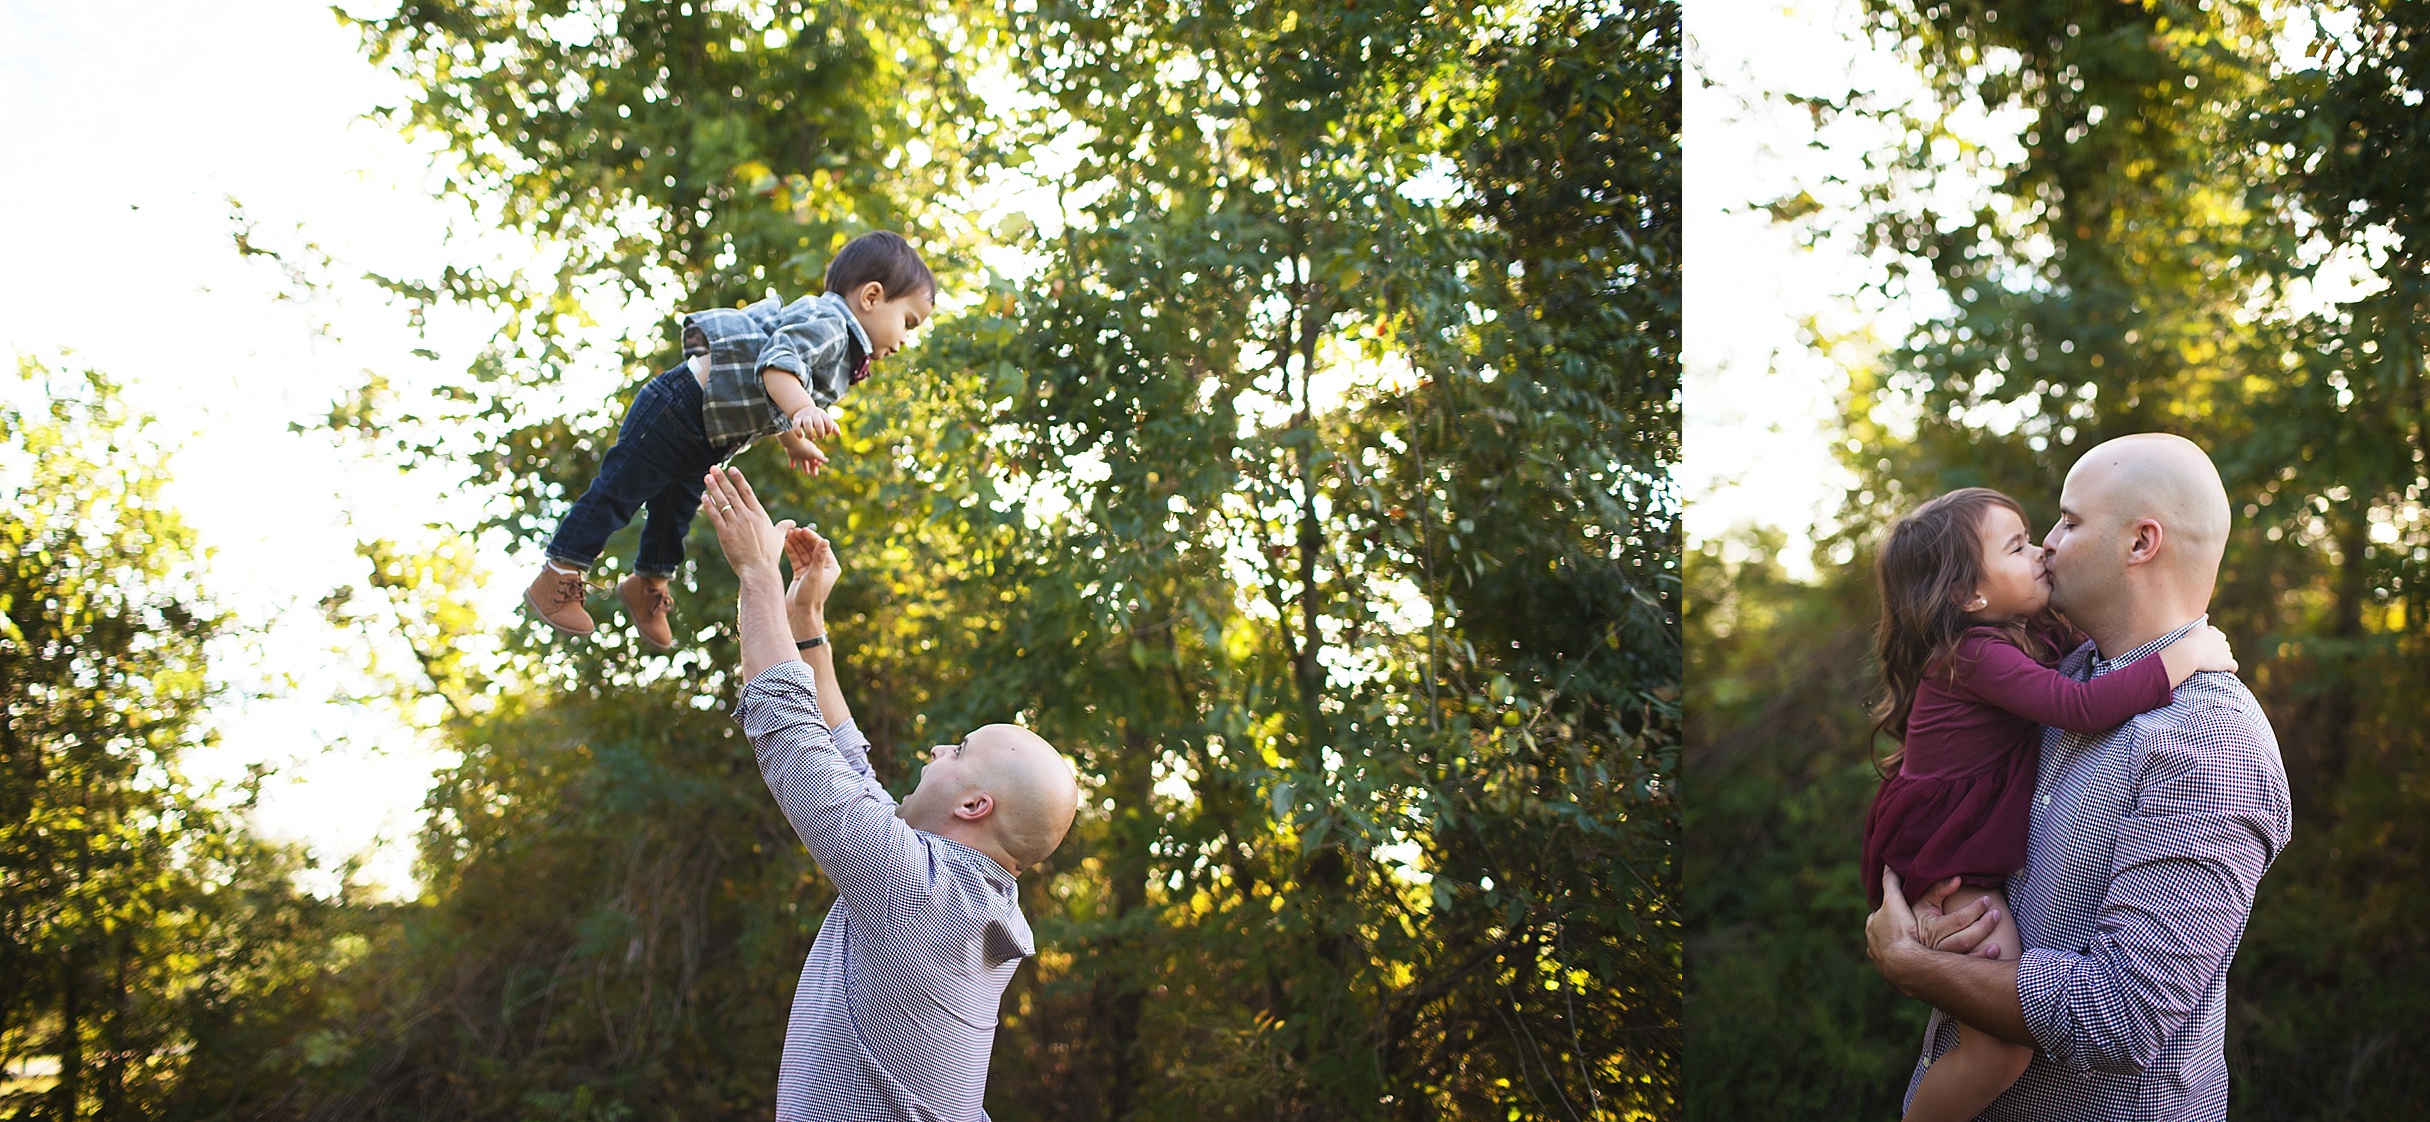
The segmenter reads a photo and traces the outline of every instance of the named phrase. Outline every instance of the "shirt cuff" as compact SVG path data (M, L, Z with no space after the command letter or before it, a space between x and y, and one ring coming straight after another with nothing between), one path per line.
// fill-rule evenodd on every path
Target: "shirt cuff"
M806 720L824 723L816 703L815 679L809 667L798 659L785 659L768 668L746 685L733 711L733 719L743 726L746 736L754 739Z
M2051 1060L2070 1071L2080 1074L2090 1072L2089 1062L2078 1058L2067 1031L2065 991L2077 957L2053 950L2036 948L2026 950L2019 959L2018 990L2023 1018L2036 1042Z
M800 359L789 351L779 350L775 351L764 351L758 356L753 371L755 376L764 377L765 371L773 369L789 374L806 385L807 381Z

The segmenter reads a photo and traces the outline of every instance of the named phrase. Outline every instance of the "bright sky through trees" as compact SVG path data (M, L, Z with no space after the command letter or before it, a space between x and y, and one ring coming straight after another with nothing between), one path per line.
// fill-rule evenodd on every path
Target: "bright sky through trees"
M368 368L396 369L413 347L467 354L477 339L412 335L404 311L359 277L368 270L404 275L436 269L449 225L448 209L427 190L429 154L361 114L400 95L396 83L361 61L355 36L314 0L264 0L239 6L161 3L97 6L7 0L0 16L0 208L12 217L0 231L0 346L65 372L94 366L124 382L128 404L159 419L151 438L174 454L167 497L215 553L204 583L241 624L214 647L211 670L227 691L213 710L221 746L189 757L198 775L234 776L253 760L278 766L260 825L338 858L387 837L368 875L396 887L409 880L410 838L433 759L385 704L342 701L363 691L355 641L323 623L316 601L361 575L358 537L417 537L420 526L464 512L465 497L436 493L313 426ZM305 299L277 258L238 253L239 203L253 242L333 286ZM330 257L295 252L311 241Z
M1783 560L1795 574L1809 575L1807 542L1827 531L1851 478L1830 447L1838 428L1848 363L1863 363L1944 304L1936 291L1894 300L1880 293L1884 263L1867 255L1854 216L1863 213L1862 188L1878 179L1863 161L1903 139L1877 117L1861 114L1817 115L1799 99L1841 99L1854 90L1882 108L1909 104L1926 93L1917 75L1868 24L1854 0L1704 0L1687 6L1686 188L1689 251L1684 317L1686 526L1691 546L1748 526L1776 528L1788 535ZM1954 117L1952 127L2007 162L2016 159L2015 122L1977 112ZM1966 211L1985 185L1951 174L1929 185L1900 184L1902 192L1969 201L1946 209Z
M1687 39L1686 132L1699 140L1686 148L1685 216L1691 266L1686 272L1684 361L1686 380L1683 487L1689 499L1686 527L1692 544L1747 525L1778 527L1801 539L1817 520L1827 518L1846 477L1826 445L1845 377L1803 343L1800 327L1811 316L1833 329L1847 330L1844 303L1863 267L1852 248L1834 241L1807 248L1761 204L1795 196L1832 171L1854 176L1853 156L1805 147L1814 126L1804 109L1776 100L1780 91L1830 92L1863 82L1913 80L1890 56L1867 51L1854 37L1854 4L1829 2L1784 5L1776 0L1705 0L1685 7Z

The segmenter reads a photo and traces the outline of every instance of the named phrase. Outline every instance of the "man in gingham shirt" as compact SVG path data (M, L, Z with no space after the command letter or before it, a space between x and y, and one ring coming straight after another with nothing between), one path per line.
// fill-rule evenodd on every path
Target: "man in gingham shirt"
M741 587L738 617L745 687L735 712L782 809L837 890L837 900L818 933L793 1004L778 1080L778 1120L984 1120L982 1100L1002 992L1023 958L1035 953L1031 933L1018 905L1015 876L1053 852L1072 822L1078 796L1071 767L1046 741L1013 725L989 725L937 751L900 805L876 782L866 758L867 746L840 692L824 621L824 601L841 569L825 541L809 531L771 523L739 472L728 470L707 476L708 513ZM789 596L779 584L778 555L789 553L797 576Z
M1980 1116L1987 1120L2224 1120L2229 1096L2224 1050L2224 983L2262 876L2287 843L2291 828L2289 793L2274 735L2251 693L2231 674L2201 672L2174 691L2171 702L2100 736L2045 730L2025 868L2010 879L2006 894L2026 950L2008 962L1970 956L1997 918L1982 901L1942 916L1943 885L1909 909L1891 873L1884 905L1867 921L1868 950L1885 979L1936 1008L1907 1095L1931 1063L1957 1043L1959 1021L2037 1050L2026 1072ZM2046 537L2053 603L2092 638L2060 665L2079 680L2103 675L2157 650L2204 622L2229 527L2231 509L2215 468L2196 445L2171 435L2145 434L2105 442L2079 460L2064 483L2061 518Z

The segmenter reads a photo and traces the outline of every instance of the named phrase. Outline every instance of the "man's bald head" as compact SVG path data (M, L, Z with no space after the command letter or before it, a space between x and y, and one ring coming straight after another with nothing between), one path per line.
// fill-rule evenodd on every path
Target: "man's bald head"
M1042 861L1058 847L1075 817L1078 796L1074 768L1050 744L1031 731L1012 724L990 724L971 733L959 744L938 746L916 789L902 801L897 813L913 827L970 844L1017 871Z
M2104 619L2120 620L2146 611L2189 618L2204 611L2216 581L2231 523L2231 506L2216 468L2198 445L2175 435L2151 433L2119 437L2092 448L2070 469L2062 494L2062 517L2048 537L2054 604L2099 639Z
M1078 797L1074 769L1048 742L1029 730L1010 724L992 724L973 733L970 739L983 784L996 795L995 832L1007 855L1024 869L1045 859L1058 847L1074 819Z
M2215 466L2201 448L2189 440L2172 434L2146 433L2112 439L2087 452L2068 473L2067 493L2074 496L2081 487L2089 502L2114 519L2128 525L2144 519L2156 520L2176 541L2163 560L2175 567L2213 577L2223 556L2231 518L2230 502Z

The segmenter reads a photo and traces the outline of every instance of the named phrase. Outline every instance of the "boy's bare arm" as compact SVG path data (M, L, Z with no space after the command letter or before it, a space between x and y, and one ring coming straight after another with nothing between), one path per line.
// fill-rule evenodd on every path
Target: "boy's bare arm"
M761 369L760 376L770 400L789 417L796 414L805 406L817 406L807 389L801 375L778 366L766 366Z
M761 369L762 382L772 402L795 422L796 429L806 437L833 437L839 435L839 430L824 408L808 393L802 376L781 367L768 366Z

